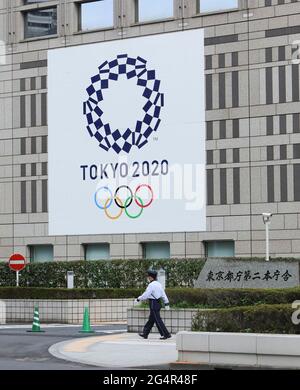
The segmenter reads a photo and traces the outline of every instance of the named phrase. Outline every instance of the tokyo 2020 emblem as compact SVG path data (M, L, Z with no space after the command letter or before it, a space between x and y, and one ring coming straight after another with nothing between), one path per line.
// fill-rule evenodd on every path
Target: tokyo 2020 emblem
M112 150L117 154L124 152L128 154L135 147L139 149L143 148L148 142L151 135L159 129L161 122L161 112L164 105L164 93L160 92L161 85L161 81L156 78L156 71L147 69L147 60L140 57L132 58L126 54L122 54L110 61L106 61L101 64L98 69L98 73L91 78L91 84L86 90L89 98L84 103L83 111L87 122L87 130L90 136L98 142L100 148L106 151ZM128 78L127 80L135 78L137 87L141 89L142 103L143 114L141 118L137 118L135 128L128 128L125 123L123 128L113 128L110 124L103 121L103 112L101 108L101 103L105 98L105 90L109 89L111 83L118 81L122 77Z

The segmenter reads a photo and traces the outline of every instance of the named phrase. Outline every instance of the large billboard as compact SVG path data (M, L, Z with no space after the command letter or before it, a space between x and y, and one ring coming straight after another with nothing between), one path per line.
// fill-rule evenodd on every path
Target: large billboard
M50 50L48 55L49 89L49 235L74 235L152 232L202 231L206 229L205 131L204 40L203 29L171 33Z

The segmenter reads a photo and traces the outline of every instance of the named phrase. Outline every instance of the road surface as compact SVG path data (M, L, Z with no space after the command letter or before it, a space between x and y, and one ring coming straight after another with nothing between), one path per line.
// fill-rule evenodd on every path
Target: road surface
M99 370L100 368L69 362L56 358L49 354L48 350L50 346L56 343L74 338L91 337L91 334L86 335L79 333L81 326L64 326L44 327L45 333L28 333L27 331L30 327L21 327L16 326L7 328L0 325L0 370L91 370ZM116 325L106 325L94 327L95 335L98 336L114 333L123 333L126 329L126 325L122 324Z

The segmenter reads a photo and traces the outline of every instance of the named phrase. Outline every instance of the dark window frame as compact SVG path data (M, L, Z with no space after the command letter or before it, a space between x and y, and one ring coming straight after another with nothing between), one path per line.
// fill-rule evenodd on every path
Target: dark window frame
M52 244L30 244L29 246L28 244L29 253L29 257L30 263L37 263L34 258L34 249L37 247L50 247L52 248L52 252L53 256L52 260L46 262L53 262L54 260L54 245Z
M134 3L134 23L137 24L143 24L160 22L168 20L171 20L175 18L175 12L174 1L173 4L173 13L172 15L167 17L155 18L150 20L144 21L140 21L139 18L139 12L140 8L139 4L139 0L135 0Z
M203 241L204 247L204 254L205 258L208 258L208 244L211 243L229 242L233 243L233 247L234 251L235 254L236 245L236 241L231 239L226 239L228 240L207 240Z
M107 261L111 260L111 244L108 242L93 242L89 243L85 243L81 244L83 248L84 256L84 261L103 261L107 260ZM104 245L108 246L108 252L109 256L108 259L104 259L92 260L87 259L87 249L89 245Z
M201 0L197 0L196 3L196 14L199 15L211 14L218 13L228 12L240 10L241 8L240 0L237 0L237 7L231 8L233 7L227 8L221 8L216 10L208 11L201 11Z
M50 5L46 3L43 5L35 8L31 8L27 10L24 10L21 12L24 26L23 27L24 40L39 39L45 39L53 37L57 37L58 34L59 20L58 5ZM55 19L56 23L55 27L55 31L49 30L49 33L33 35L29 33L28 16L31 13L39 11L44 11L46 10L50 10L54 11Z
M112 25L108 26L101 27L101 26L91 29L83 29L82 26L82 7L84 4L91 3L95 3L102 0L83 0L79 2L74 3L77 9L77 23L78 29L77 29L79 33L84 33L100 31L105 30L110 30L115 28L115 21L114 23L115 12L114 1L113 4L113 21Z
M149 244L167 244L169 247L170 257L171 259L171 245L170 241L145 241L140 243L142 248L142 259L143 259L147 260L146 253L146 245Z

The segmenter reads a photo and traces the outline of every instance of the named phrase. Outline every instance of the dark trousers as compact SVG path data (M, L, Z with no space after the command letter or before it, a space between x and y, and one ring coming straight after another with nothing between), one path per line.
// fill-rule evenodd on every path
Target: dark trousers
M155 323L161 335L162 336L168 337L170 334L168 330L164 324L160 316L161 305L159 300L156 300L152 299L154 300L149 300L150 311L150 315L148 320L144 327L143 334L147 336L148 336L151 331L151 330Z

